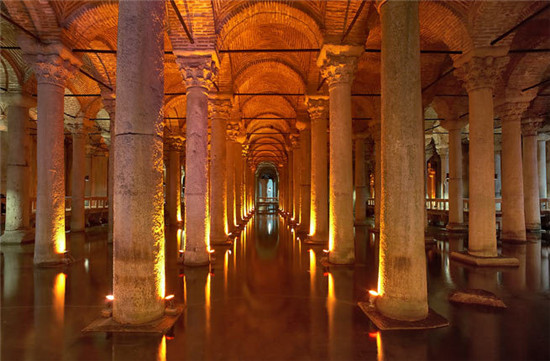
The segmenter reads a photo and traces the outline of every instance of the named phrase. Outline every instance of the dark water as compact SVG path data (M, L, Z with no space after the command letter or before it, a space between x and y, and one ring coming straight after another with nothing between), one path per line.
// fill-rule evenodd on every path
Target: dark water
M304 245L277 215L257 215L231 248L215 248L215 260L210 267L184 269L177 265L177 230L167 230L167 265L166 290L188 306L169 336L84 334L79 331L98 318L106 295L111 293L112 251L106 244L105 230L92 230L83 235L71 235L69 242L71 253L78 261L69 267L56 269L34 269L32 263L32 246L3 247L1 360L190 360L205 359L274 360L370 359L377 360L474 359L550 359L550 305L548 247L539 241L519 246L505 246L501 252L519 258L521 266L515 269L474 269L448 260L449 251L462 249L465 240L435 231L427 237L427 253L430 306L449 320L452 326L435 330L378 332L356 305L357 301L366 301L368 289L375 289L377 281L376 258L376 239L364 228L356 228L357 264L353 267L324 267L320 261L324 254L322 248ZM451 305L446 299L450 291L464 288L482 288L497 294L508 306L508 310L499 312L483 309Z

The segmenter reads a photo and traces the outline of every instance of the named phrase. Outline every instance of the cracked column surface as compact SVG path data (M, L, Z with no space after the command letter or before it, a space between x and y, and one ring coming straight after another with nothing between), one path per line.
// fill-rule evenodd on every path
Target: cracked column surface
M114 155L114 223L113 246L113 320L123 324L143 324L162 317L164 310L165 282L163 168L163 115L164 93L164 40L163 31L165 4L161 1L143 1L121 0L119 4L116 104L117 115L115 130L116 145Z
M65 231L65 175L64 152L64 98L65 86L69 78L74 75L81 63L62 43L39 44L28 38L21 38L19 42L23 51L24 57L35 70L37 82L37 111L38 115L37 130L37 200L34 261L35 265L47 265L67 263Z
M30 96L21 93L17 94L8 94L4 93L2 97L8 104L7 112L9 137L9 144L7 160L7 179L6 184L7 188L5 226L5 230L1 238L0 242L4 244L18 244L34 240L34 234L30 226L30 205L29 201L30 181L30 158L29 109L34 106L35 102Z
M354 176L355 196L355 225L366 225L366 204L368 196L365 163L365 149L366 151L365 142L366 134L357 134L354 139L355 147L355 172Z
M329 121L330 135L329 207L329 262L337 264L353 264L355 259L353 206L353 180L352 157L352 128L351 105L351 88L358 59L364 52L364 48L357 46L325 44L321 50L317 63L329 86L330 110L330 117Z
M209 198L208 191L209 184L208 179L209 170L208 165L208 94L217 71L217 60L215 52L203 52L199 53L177 51L177 61L184 78L187 90L186 125L186 169L185 210L185 235L184 264L196 266L209 264L210 220Z
M378 294L376 309L385 316L393 319L409 321L424 319L428 314L426 265L424 233L424 185L423 168L424 141L422 137L410 135L423 134L423 122L420 71L420 37L417 1L399 1L389 0L381 4L379 10L381 18L382 38L381 69L381 190L380 243Z
M309 240L314 243L326 243L328 240L328 155L328 137L327 132L328 128L328 97L324 96L309 96L306 101L307 106L311 121L311 194L310 227L310 236Z

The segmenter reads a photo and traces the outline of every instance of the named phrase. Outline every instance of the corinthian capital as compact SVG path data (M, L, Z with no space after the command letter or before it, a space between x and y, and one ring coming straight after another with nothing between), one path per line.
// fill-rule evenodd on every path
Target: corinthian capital
M239 134L239 132L240 128L238 123L227 123L226 128L227 139L234 142L237 141L237 137Z
M351 84L357 67L357 63L359 58L364 51L363 47L357 46L343 45L325 44L322 48L316 64L320 67L322 75L326 78L330 88L331 87L337 84L344 83Z
M328 114L328 110L329 102L327 96L307 96L305 102L311 121L313 122L320 119L327 118Z
M461 57L455 60L456 74L464 83L465 90L469 91L482 88L489 88L493 89L496 82L510 59L506 56L508 49L505 47L490 48L477 48L465 54Z
M212 115L212 119L220 119L227 120L230 118L232 106L231 102L231 98L227 95L219 95L209 98L209 111Z
M543 119L541 118L528 118L522 120L522 132L523 136L536 136L539 129L542 127L543 123Z
M187 88L196 87L202 87L209 90L213 87L213 83L218 73L218 66L219 62L215 52L174 51L176 59L185 82Z
M23 58L34 70L38 83L42 84L46 83L65 87L67 80L73 77L82 63L79 59L72 54L71 50L66 47L60 42L48 44L39 43L27 37L20 36L18 42L23 51Z

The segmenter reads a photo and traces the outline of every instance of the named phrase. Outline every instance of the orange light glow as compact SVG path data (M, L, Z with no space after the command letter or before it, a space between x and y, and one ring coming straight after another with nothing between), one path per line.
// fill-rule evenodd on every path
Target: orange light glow
M316 257L315 253L313 249L309 249L309 260L310 280L310 286L312 294L313 294L314 290L315 279L316 273Z
M323 249L323 252L328 254L329 252L330 254L330 250L328 249Z
M159 345L158 358L159 361L166 361L166 336L163 336L161 341Z
M62 322L64 317L64 309L65 295L66 279L66 275L62 272L57 275L55 279L54 290L54 303L55 315L57 316L58 320Z
M181 245L182 239L182 233L183 231L180 227L177 232L177 249L180 250L182 249L182 243Z
M379 333L380 332L370 332L369 335L369 337L373 338L377 338Z
M167 296L166 295L165 300L170 300L174 298L174 295L172 294Z
M105 298L107 299L105 300L112 301L114 300L114 296L112 295L107 295Z
M369 290L368 292L371 296L375 297L379 296L379 293L378 292L373 290Z
M66 242L65 235L63 232L56 237L54 246L55 250L55 253L60 254L64 254L66 251Z

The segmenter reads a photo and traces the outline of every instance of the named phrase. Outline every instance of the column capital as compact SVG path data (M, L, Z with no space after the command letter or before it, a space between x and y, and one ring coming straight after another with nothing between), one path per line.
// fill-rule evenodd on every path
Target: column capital
M116 93L114 90L112 91L100 85L100 90L102 101L102 103L104 108L112 119L116 111Z
M313 122L328 117L329 100L329 96L322 96L308 95L306 97L305 104L311 120Z
M22 92L7 92L2 94L2 102L7 104L9 106L14 106L28 108L36 107L37 103L36 98L33 98L30 94Z
M463 129L468 123L469 122L465 119L446 119L440 121L440 125L444 128L450 132L453 131L459 131Z
M301 132L302 132L310 128L310 122L308 122L304 120L299 120L297 121L296 122L296 128Z
M75 122L65 123L65 128L69 130L73 135L80 135L85 133L87 129L86 128L84 124L82 117L81 119L75 119Z
M293 133L289 135L289 139L293 150L295 149L299 149L300 148L299 135L298 133Z
M546 133L539 133L538 136L538 140L539 142L548 141L550 140L550 134Z
M78 69L82 64L81 60L72 54L71 50L60 42L45 44L39 43L25 36L19 36L18 42L23 51L23 58L34 70L38 83L46 83L65 87L66 81L74 77Z
M222 95L218 95L209 97L209 101L208 103L209 107L209 111L212 115L212 119L217 119L228 120L231 114L232 106L231 98L229 94L224 94Z
M455 74L463 81L465 89L469 92L476 89L485 88L493 89L497 79L501 74L510 59L506 55L508 52L508 47L484 47L474 49L456 59L454 63L456 70Z
M355 133L352 135L352 139L356 141L359 141L364 140L370 137L370 133L368 132L358 132L360 133Z
M436 147L436 148L438 155L445 157L448 156L449 152L449 150L448 145L444 147Z
M239 124L234 122L228 122L226 126L226 131L227 139L231 141L235 142L237 137L239 133L239 128L240 130Z
M544 121L543 118L525 118L527 119L522 119L522 124L521 122L522 130L522 135L525 136L536 136L538 131L542 126Z
M364 48L359 46L328 44L324 44L320 52L317 62L322 74L327 80L329 87L342 83L351 84L356 70L359 57L364 53Z
M502 122L517 122L521 121L522 116L525 111L529 107L530 101L518 101L516 102L509 102L503 103L495 107L495 112L500 118Z
M182 51L174 50L174 54L176 55L176 61L183 76L186 88L197 87L202 87L210 90L213 86L214 80L218 74L219 64L219 60L215 52L216 51L203 51L199 52L195 51Z
M185 145L185 137L184 137L180 135L172 135L164 138L164 141L167 148L171 151L175 151L180 152L184 151Z

